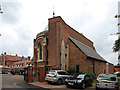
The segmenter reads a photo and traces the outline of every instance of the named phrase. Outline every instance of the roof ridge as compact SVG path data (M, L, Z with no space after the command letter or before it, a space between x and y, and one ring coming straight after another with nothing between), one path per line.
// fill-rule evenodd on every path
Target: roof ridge
M88 46L81 42L80 42L77 40L69 36L68 37L73 39L77 42L82 44L83 45L88 47L89 48L93 49L94 51L94 49Z

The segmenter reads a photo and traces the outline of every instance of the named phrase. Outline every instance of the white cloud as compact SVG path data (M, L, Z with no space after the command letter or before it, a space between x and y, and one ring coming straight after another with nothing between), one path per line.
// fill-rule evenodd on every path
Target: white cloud
M21 55L28 56L32 56L33 54L33 40L39 32L43 31L47 25L48 23L48 18L52 18L53 8L54 6L55 15L57 16L61 16L65 22L76 30L81 33L81 32L89 39L94 42L97 52L107 60L115 64L117 63L117 54L112 52L112 47L114 42L116 38L115 36L110 36L110 34L117 32L117 20L113 18L115 17L113 16L117 14L117 8L118 1L116 0L9 0L2 0L2 6L4 13L3 15L0 15L0 26L2 26L0 30L0 32L2 35L0 38L0 42L2 42L2 45L0 45L0 51L5 52L5 51L9 53L9 54L13 54L17 53Z

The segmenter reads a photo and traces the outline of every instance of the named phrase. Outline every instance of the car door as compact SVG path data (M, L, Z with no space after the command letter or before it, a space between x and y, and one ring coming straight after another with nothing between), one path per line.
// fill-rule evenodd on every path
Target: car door
M71 76L66 72L64 71L59 71L61 72L57 72L62 79L64 83L65 79L66 79Z
M91 83L91 79L89 75L85 75L85 78L86 86L89 86Z
M89 74L85 76L87 76L87 84L90 85L91 85L92 81L93 82L92 78Z

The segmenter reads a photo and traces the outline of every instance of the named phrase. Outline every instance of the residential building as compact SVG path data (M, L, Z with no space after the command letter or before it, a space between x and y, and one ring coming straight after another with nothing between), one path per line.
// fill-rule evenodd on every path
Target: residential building
M10 68L11 69L15 69L19 68L23 69L29 65L33 65L33 63L28 55L28 57L21 56L23 57L18 56L17 54L15 55L9 55L5 52L4 54L1 54L1 59L0 59L3 67L6 66Z

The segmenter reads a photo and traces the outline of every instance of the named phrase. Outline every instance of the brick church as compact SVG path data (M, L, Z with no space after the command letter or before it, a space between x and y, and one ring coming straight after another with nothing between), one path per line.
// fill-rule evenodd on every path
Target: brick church
M41 66L46 65L51 66L55 66L63 70L70 71L68 70L73 70L76 72L92 72L96 74L97 75L101 73L106 73L106 65L107 61L102 57L98 54L93 45L93 42L87 38L82 34L78 32L65 23L65 21L59 16L57 17L55 17L48 19L48 25L43 32L38 33L35 39L34 40L34 54L33 58L35 63L34 64L34 72L38 72L38 67ZM110 64L109 62L109 73L113 73L113 68L114 70L113 64Z

